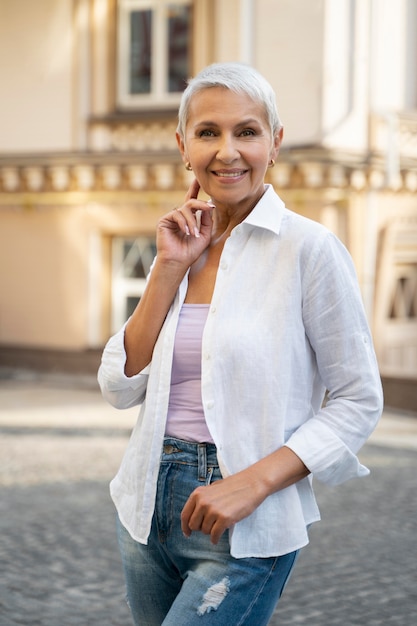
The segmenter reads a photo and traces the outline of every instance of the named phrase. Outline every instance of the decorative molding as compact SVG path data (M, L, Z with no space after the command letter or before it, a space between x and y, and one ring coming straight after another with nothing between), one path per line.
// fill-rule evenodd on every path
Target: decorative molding
M417 111L387 111L385 112L376 112L371 115L370 122L370 146L371 150L386 155L387 159L392 157L397 158L401 157L406 158L417 159Z
M95 152L136 152L140 153L147 151L157 152L163 150L176 150L177 146L175 135L176 129L176 121L162 122L153 121L147 122L130 121L128 119L118 122L94 121L89 123L88 138L89 149Z
M13 155L0 157L0 193L13 194L28 192L34 193L79 191L84 192L108 191L183 190L194 175L185 172L179 156L175 136L176 118L155 116L141 119L136 115L118 115L106 118L91 118L88 127L89 152L37 155ZM417 116L396 114L390 116L374 115L371 121L371 150L367 153L352 153L334 150L315 145L283 148L276 166L267 172L267 181L283 189L301 189L324 190L331 188L358 191L370 190L414 193L417 189ZM404 140L404 147L400 152L398 143ZM391 152L384 151L390 140Z
M88 152L41 155L4 156L0 158L0 193L14 194L28 191L33 193L78 191L87 192L104 191L182 190L191 181L192 173L185 173L178 153L175 135L177 121L175 117L157 114L142 119L133 114L127 115L118 114L105 118L92 118L88 125ZM266 179L281 189L349 189L355 191L373 190L414 193L417 189L417 114L376 114L371 117L370 153L355 154L328 149L318 146L284 147L275 168L268 170Z
M177 159L161 159L157 161L129 153L123 163L109 155L104 159L99 156L93 159L80 154L78 158L71 156L66 162L61 157L55 165L52 158L43 163L38 157L33 159L26 157L22 160L0 159L0 193L14 194L27 191L41 193L50 191L61 192L77 191L90 192L105 190L127 190L131 191L184 189L192 177L192 172L186 172L182 163ZM282 154L274 169L267 172L267 181L282 189L312 189L317 190L330 188L349 189L354 191L373 190L415 193L417 189L417 166L399 171L397 176L388 181L383 168L359 164L355 167L338 163L334 164L315 162L294 163Z

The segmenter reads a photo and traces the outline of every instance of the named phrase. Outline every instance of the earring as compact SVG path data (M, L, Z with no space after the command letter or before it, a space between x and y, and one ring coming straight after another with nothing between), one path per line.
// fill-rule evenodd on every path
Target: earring
M189 161L188 160L185 164L185 169L188 171L192 171L192 169L191 165Z
M275 160L271 158L270 163L269 161L268 167L272 168L272 166L273 168L275 164Z

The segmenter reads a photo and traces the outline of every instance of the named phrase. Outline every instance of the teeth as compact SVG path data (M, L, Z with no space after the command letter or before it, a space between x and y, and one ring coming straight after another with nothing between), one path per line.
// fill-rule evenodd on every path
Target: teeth
M239 171L241 172L226 173L222 172L217 172L217 175L220 177L228 177L232 178L233 177L237 177L243 174L243 171Z

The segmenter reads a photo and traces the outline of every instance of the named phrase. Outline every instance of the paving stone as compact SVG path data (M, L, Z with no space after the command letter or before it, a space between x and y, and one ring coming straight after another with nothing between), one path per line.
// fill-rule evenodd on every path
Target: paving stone
M286 626L304 623L310 626L363 626L393 624L397 626L409 626L417 622L417 564L414 545L417 528L417 508L416 481L417 457L416 452L366 445L361 460L371 468L371 475L365 479L355 480L333 489L316 484L316 491L322 514L322 521L311 529L311 543L302 552L292 577L270 626Z
M0 626L132 626L124 595L124 585L115 534L115 513L107 485L117 467L127 443L129 417L118 418L119 412L109 413L95 389L72 389L67 380L60 394L60 382L23 380L0 386ZM323 521L312 527L310 545L302 551L290 581L269 626L410 626L417 623L417 563L415 548L417 529L417 498L416 493L417 445L401 447L406 438L402 419L400 445L392 445L392 423L387 438L378 438L364 447L360 458L371 470L371 476L333 488L315 484ZM58 398L66 403L63 411ZM409 423L414 433L415 423Z

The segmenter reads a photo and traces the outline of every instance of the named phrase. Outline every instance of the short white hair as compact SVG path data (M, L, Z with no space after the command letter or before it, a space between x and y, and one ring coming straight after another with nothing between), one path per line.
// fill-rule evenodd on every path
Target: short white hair
M183 93L179 109L177 132L184 139L186 123L187 124L191 99L197 93L209 88L222 87L239 94L245 94L255 102L260 104L264 107L273 138L282 127L277 108L275 92L270 84L255 68L242 63L230 62L228 63L217 63L207 66L193 78L189 79L186 89Z

